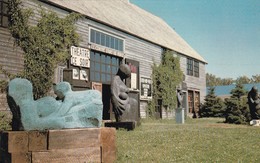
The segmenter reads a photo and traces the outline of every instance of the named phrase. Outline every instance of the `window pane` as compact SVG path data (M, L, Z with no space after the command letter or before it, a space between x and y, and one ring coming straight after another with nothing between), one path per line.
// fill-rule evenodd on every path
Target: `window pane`
M95 43L95 32L92 28L91 31L91 40L90 41L94 43Z
M113 37L111 37L111 48L114 49L115 48L115 44L114 41L115 43L115 38Z
M111 64L111 57L110 56L106 56L106 64Z
M101 80L102 82L106 82L106 74L102 73L101 76Z
M95 66L95 71L100 71L100 63L97 63L96 61Z
M106 47L110 47L109 44L110 46L109 42L110 44L110 36L108 35L106 35Z
M112 65L117 65L117 59L114 57L112 57Z
M101 72L106 72L106 66L107 65L103 64L101 66Z
M93 51L91 51L90 54L90 60L95 60L95 55Z
M101 56L101 61L102 63L106 63L106 57L103 53Z
M123 41L121 40L119 40L119 51L123 51Z
M118 50L119 50L119 46L118 43L119 45L118 39L115 39L115 49Z
M105 46L105 34L101 33L101 45Z
M116 74L118 69L116 66L112 66L112 74Z
M100 53L95 53L95 61L101 62L100 61Z
M95 39L96 42L94 43L100 44L100 39L101 35L100 37L100 32L96 31L96 41Z
M95 73L95 81L100 81L100 74L96 72Z
M111 75L108 75L107 73L106 77L106 81L109 82L111 81Z
M96 72L92 71L90 73L90 79L91 81L95 80L95 73Z
M1 0L0 1L0 15L2 12L1 8L2 10L2 5Z
M106 66L106 71L107 73L111 73L111 66L109 65Z

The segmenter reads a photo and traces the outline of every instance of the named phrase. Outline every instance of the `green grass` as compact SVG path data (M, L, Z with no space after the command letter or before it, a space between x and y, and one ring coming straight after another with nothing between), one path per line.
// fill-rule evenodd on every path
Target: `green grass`
M177 162L181 162L185 163L190 162L199 162L240 163L256 163L260 162L260 127L255 127L244 125L234 125L222 123L224 119L214 118L208 118L206 119L187 119L184 124L176 124L174 120L144 120L141 125L133 131L117 130L117 162L121 163L122 162L157 162L162 163Z

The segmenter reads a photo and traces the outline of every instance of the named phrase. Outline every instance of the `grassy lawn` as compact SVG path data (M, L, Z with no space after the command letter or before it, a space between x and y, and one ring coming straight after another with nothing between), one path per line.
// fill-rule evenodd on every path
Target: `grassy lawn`
M144 120L141 125L133 131L117 130L117 162L163 162L167 163L172 162L198 162L241 163L260 163L260 127L255 127L243 125L234 125L222 123L224 119L208 118L206 119L187 119L184 124L176 124L174 120Z

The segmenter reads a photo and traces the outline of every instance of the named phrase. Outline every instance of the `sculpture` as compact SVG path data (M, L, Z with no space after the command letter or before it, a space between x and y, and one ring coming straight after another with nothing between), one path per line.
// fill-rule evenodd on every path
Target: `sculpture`
M128 92L129 94L129 88L125 85L124 80L131 76L131 71L128 65L124 64L121 64L116 75L113 79L111 83L111 93L112 97L111 97L113 108L114 114L115 112L115 117L117 122L128 121L134 121L134 115L136 115L137 111L137 101L134 99L129 97Z
M249 90L248 97L248 103L250 111L251 117L253 119L260 119L260 100L257 87L255 86L254 85L250 91Z
M69 83L65 82L58 83L55 87L54 91L57 95L59 100L57 100L53 97L48 96L37 100L33 100L32 85L27 79L15 78L9 82L7 95L7 99L10 109L13 114L12 125L13 130L36 130L55 129L70 128L93 127L101 127L103 105L101 96L100 92L95 90L79 91L72 91Z
M182 108L183 94L182 90L178 89L177 92L177 104L178 108Z

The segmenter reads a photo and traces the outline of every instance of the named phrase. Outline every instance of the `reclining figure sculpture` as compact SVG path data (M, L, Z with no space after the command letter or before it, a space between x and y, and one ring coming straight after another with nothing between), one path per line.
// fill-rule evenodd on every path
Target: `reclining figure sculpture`
M32 84L26 79L19 78L15 78L9 82L8 86L7 95L7 101L13 115L12 124L12 130L18 131L21 130L36 130L55 129L72 128L95 127L100 127L102 122L102 118L103 106L102 102L101 93L96 90L76 91L72 91L69 82L64 82L58 83L54 88L54 92L57 96L58 101L53 97L49 96L41 98L37 100L33 100Z

